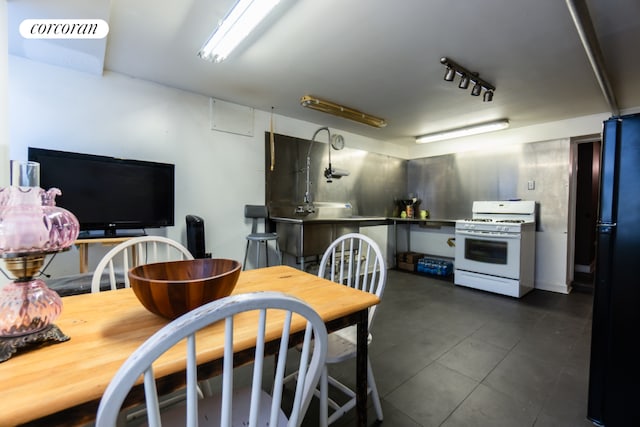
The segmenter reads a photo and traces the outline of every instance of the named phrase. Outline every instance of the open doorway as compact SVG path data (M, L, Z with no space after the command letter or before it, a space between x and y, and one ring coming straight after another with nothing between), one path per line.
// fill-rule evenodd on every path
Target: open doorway
M600 160L601 140L579 142L574 152L577 157L575 211L574 260L574 276L571 285L573 289L578 291L593 292L596 249L596 227L597 223L600 177Z

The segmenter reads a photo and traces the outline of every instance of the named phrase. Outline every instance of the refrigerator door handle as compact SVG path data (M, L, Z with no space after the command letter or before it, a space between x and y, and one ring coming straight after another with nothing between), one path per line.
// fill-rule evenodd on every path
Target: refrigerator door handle
M620 137L622 122L617 119L610 119L604 122L603 131L603 143L601 157L601 171L599 217L603 223L611 223L615 222L617 218L616 205L617 205L618 177L617 165L619 160L619 153Z
M600 233L604 233L609 234L617 227L617 223L613 222L614 223L604 222L602 223L598 223L596 226L598 232Z

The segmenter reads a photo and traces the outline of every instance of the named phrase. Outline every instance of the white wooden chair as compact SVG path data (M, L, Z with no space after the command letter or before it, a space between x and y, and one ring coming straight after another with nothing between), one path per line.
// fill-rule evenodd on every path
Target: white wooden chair
M91 292L94 293L102 291L103 276L108 275L109 290L116 290L118 283L124 283L124 287L131 287L127 272L131 268L144 264L165 261L194 259L189 250L178 242L162 236L141 236L129 239L117 245L104 255L98 264L92 276ZM120 425L143 416L146 410L143 404L142 406L131 409L121 414ZM162 397L161 406L163 408L184 400L184 393L177 392ZM208 382L201 382L198 392L202 398L204 392L210 391Z
M115 375L102 397L97 414L96 427L111 427L115 425L122 403L136 381L143 375L149 426L160 426L160 418L167 425L194 426L198 425L243 426L254 427L261 426L300 426L323 369L327 350L327 331L321 318L309 305L294 297L277 292L260 292L254 293L233 295L202 306L172 321L143 343L125 362ZM221 320L225 320L225 340L221 396L197 399L196 331ZM187 406L175 406L160 414L152 363L167 351L186 338L187 357L186 375L187 387ZM234 315L253 310L259 310L259 320L256 324L256 347L252 381L249 389L240 391L234 390L233 381L233 349ZM262 385L267 309L272 317L273 310L284 311L282 333L271 396L263 390ZM289 418L282 412L281 405L286 359L299 355L299 377ZM290 326L293 313L306 318L307 322L301 353L288 352Z
M189 250L177 241L161 236L142 236L127 240L119 244L106 253L98 264L92 276L91 293L100 292L103 274L108 273L110 289L114 291L119 280L124 281L124 287L130 287L127 273L129 269L142 264L165 261L194 259Z
M326 250L321 261L318 276L367 292L372 293L381 298L386 284L387 272L385 261L379 246L370 237L357 233L350 233L337 238ZM328 365L339 363L356 357L357 334L355 325L329 334L329 347L327 357L326 366L320 381L319 393L320 401L320 426L327 426L335 421L356 405L356 397L355 392L334 378L328 375ZM378 420L382 421L383 414L370 360L367 359L367 375L368 391L371 395ZM344 393L350 398L345 404L341 405L328 397L329 384ZM376 310L376 306L369 308L368 321L368 327L371 328ZM327 414L329 406L333 410L332 415ZM368 343L371 343L372 336L369 332Z

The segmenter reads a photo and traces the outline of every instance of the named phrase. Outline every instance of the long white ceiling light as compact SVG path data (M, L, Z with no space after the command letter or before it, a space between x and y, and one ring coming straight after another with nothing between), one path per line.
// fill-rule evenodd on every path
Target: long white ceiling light
M416 143L425 143L473 135L483 133L501 130L509 127L509 123L508 119L502 119L496 121L488 122L470 126L454 129L428 134L423 135L416 137Z
M269 13L281 0L238 0L231 10L210 36L208 40L197 54L202 58L212 62L221 62L235 49L242 40L247 37L250 33Z

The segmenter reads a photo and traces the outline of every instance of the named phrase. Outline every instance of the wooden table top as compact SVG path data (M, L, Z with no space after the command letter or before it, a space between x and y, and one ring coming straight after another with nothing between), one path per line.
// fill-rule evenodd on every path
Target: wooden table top
M2 407L0 414L0 426L25 423L62 410L99 399L116 372L129 355L150 336L169 321L148 311L141 305L130 288L93 294L77 295L63 298L63 311L55 323L71 340L20 352L0 364L0 400ZM232 294L263 291L280 291L298 297L312 306L327 323L378 304L380 300L374 295L343 286L287 266L277 266L242 272ZM213 324L196 338L209 350L198 354L198 363L218 359L222 353L222 331ZM170 351L155 368L157 377L184 369L184 355L176 348L173 355Z

